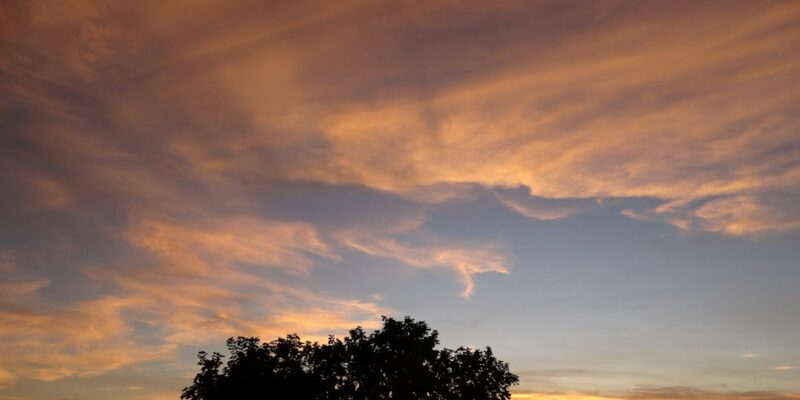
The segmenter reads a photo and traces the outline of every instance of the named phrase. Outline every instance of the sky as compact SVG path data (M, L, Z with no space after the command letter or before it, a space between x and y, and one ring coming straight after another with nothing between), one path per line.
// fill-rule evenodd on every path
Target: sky
M196 372L195 353L222 349L227 336L254 335L268 340L293 332L313 341L357 327L378 328L381 315L414 317L439 330L443 346L489 347L521 377L512 399L565 400L800 400L800 2L794 1L287 1L43 1L0 4L0 399L175 400Z

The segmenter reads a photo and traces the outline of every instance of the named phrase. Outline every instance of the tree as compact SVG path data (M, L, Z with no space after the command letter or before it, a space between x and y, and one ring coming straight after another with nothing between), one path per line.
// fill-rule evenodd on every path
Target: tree
M199 371L191 386L184 388L181 398L187 400L390 400L506 400L511 397L507 388L518 383L518 377L509 370L508 364L496 359L488 346L485 350L474 350L462 347L455 350L439 349L438 332L429 328L426 323L405 317L402 321L383 316L383 327L369 334L359 327L354 329L342 340L330 336L326 344L304 342L295 334L262 344L258 338L249 337L230 338L227 342L229 357L224 367L222 354L199 352Z

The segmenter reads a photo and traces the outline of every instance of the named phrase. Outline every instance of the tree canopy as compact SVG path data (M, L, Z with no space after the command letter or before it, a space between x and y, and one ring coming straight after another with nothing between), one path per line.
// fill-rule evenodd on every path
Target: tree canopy
M406 317L402 321L383 316L383 327L368 334L360 327L353 328L343 340L331 336L325 344L302 341L296 334L263 343L256 337L229 338L227 342L228 360L223 364L223 354L200 352L198 364L200 368L191 386L184 388L181 398L188 400L265 400L269 399L338 400L376 400L389 399L412 400L506 400L511 397L507 388L518 383L518 377L509 370L508 364L496 359L490 347L483 350L460 347L454 350L445 348L439 349L438 332L429 328L426 323Z

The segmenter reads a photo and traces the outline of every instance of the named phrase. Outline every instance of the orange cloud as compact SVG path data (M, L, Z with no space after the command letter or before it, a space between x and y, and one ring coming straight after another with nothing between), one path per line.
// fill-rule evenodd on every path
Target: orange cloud
M529 192L528 199L521 199L517 196L511 195L502 191L495 191L494 193L497 200L510 209L526 217L541 220L555 220L568 217L580 211L580 208L576 206L564 206L560 205L556 206L541 204L539 203L545 203L539 199L533 199Z
M213 220L199 226L148 220L133 224L126 238L134 248L140 248L152 257L145 264L85 267L84 272L94 282L108 286L111 293L91 299L42 308L37 293L48 281L16 278L0 285L5 290L0 296L0 364L5 366L0 384L10 384L18 377L51 380L72 376L89 376L148 361L170 362L180 346L220 342L229 336L254 335L269 339L289 333L300 333L305 339L326 340L329 333L342 333L356 325L374 327L388 310L370 301L337 298L317 293L300 286L279 283L259 273L258 266L266 266L293 275L306 273L314 257L336 261L337 256L311 226L301 223L235 217L228 219ZM19 275L12 252L2 252L6 273Z
M649 197L685 204L704 199L703 206L677 210L675 216L655 210L653 217L676 221L675 225L736 235L797 230L800 213L790 204L800 183L800 172L790 160L797 160L796 121L790 112L798 89L780 90L786 82L797 81L795 60L784 51L790 37L799 37L799 30L783 23L800 16L797 6L786 3L767 10L737 10L733 15L699 16L683 20L629 22L617 30L576 37L552 51L520 57L513 66L486 71L476 77L431 90L426 97L401 95L382 102L368 101L331 113L319 123L330 146L326 162L333 169L307 163L292 172L297 178L357 184L404 193L420 185L470 182L499 187L528 186L534 195L551 198ZM530 210L505 200L510 208L530 216ZM565 217L569 212L549 213L547 218ZM758 34L775 26L773 35ZM690 225L677 222L688 219L698 222ZM734 23L742 29L724 29Z
M138 342L131 324L136 318L131 319L124 313L134 311L129 299L106 297L57 308L49 312L28 311L23 308L0 310L0 336L3 342L0 360L7 367L10 376L50 380L76 375L91 375L146 361L164 359L174 348L169 345L145 345Z
M790 79L789 59L779 57L787 36L777 34L749 44L755 29L729 30L705 41L675 41L672 35L677 27L632 26L629 33L580 39L553 53L537 55L537 63L520 62L518 66L436 92L430 99L402 98L385 104L367 105L346 110L323 122L323 129L333 144L331 162L338 167L331 170L303 169L308 178L343 183L358 183L389 190L406 191L409 187L447 182L474 182L492 186L529 186L535 195L552 198L653 197L672 202L717 198L701 208L687 210L689 218L700 220L698 228L738 235L797 229L797 210L770 201L770 197L788 196L773 191L798 186L800 174L795 167L781 167L798 156L792 133L797 124L787 113L792 95L757 97L758 88L774 87ZM741 78L719 71L730 62L743 63L763 53L776 55L779 73L759 74L766 66L759 63L741 66L755 75ZM775 9L757 19L762 27L776 25L798 11ZM778 159L770 155L780 145L788 148ZM646 49L638 47L644 34L651 46ZM725 43L748 43L732 51ZM621 111L607 105L623 102ZM672 62L677 54L685 54L679 63ZM514 209L526 213L516 204L505 203ZM564 92L577 94L561 101ZM686 24L687 32L695 28L690 22ZM797 37L796 29L784 34ZM645 96L642 103L634 104L635 99ZM783 216L769 219L770 213Z
M217 338L244 334L272 337L290 333L299 333L316 339L325 338L331 331L340 332L357 324L371 326L386 310L373 303L349 299L339 299L318 294L299 286L280 284L260 274L254 267L269 266L290 274L306 275L314 257L339 260L328 245L311 226L301 223L234 217L197 226L180 225L149 221L137 225L128 236L130 242L159 257L156 266L133 273L108 272L94 269L88 272L97 279L111 281L131 296L154 302L149 306L155 314L153 324L161 326L165 341L172 343L200 343ZM170 283L179 277L181 283L178 288Z
M800 182L794 108L798 95L797 61L791 50L800 32L792 22L800 16L795 3L751 4L718 11L718 5L697 5L697 12L678 16L656 4L638 6L642 19L613 14L615 5L592 5L608 25L581 28L541 49L532 41L513 41L492 50L497 61L476 59L473 53L427 51L425 42L417 60L401 60L383 48L415 34L437 34L435 26L425 24L440 14L456 15L454 27L466 27L480 19L443 5L420 5L392 13L367 3L349 2L332 6L311 2L242 14L215 3L189 10L177 2L167 4L158 15L135 5L121 5L143 28L131 47L128 29L103 13L112 9L79 4L72 7L31 6L32 21L22 19L11 24L10 56L2 65L22 83L8 83L21 100L73 122L93 115L50 92L43 81L53 79L78 91L89 91L99 77L121 80L115 96L104 98L113 124L131 128L133 137L154 131L155 122L178 114L180 123L151 138L181 177L216 187L233 188L242 177L267 184L272 178L358 185L395 192L425 201L453 198L443 187L474 184L492 187L528 187L535 196L553 199L575 198L652 197L668 205L628 215L663 220L681 228L713 231L733 235L755 235L798 230L800 214L796 204ZM119 167L120 156L134 162L141 156L120 150L99 135L78 131L51 143L69 143L70 151L94 145L91 170L121 193L143 189L160 199L171 195L171 183L156 174ZM545 212L502 197L498 200L523 215L559 219L575 211L554 208ZM45 52L50 35L64 31L77 33L57 52ZM234 29L207 21L218 13L242 20ZM120 73L107 65L127 65L147 53L149 61ZM415 81L415 70L444 76L437 80ZM481 36L461 43L480 55ZM536 20L537 8L509 7ZM70 130L40 122L46 132ZM374 35L383 39L381 47L363 39ZM34 53L49 62L32 63L27 54ZM499 9L483 18L501 18ZM96 157L100 150L115 157ZM260 17L269 17L268 30ZM309 38L326 37L324 44Z
M424 268L430 268L443 267L452 269L457 273L464 287L462 296L468 298L474 293L474 275L488 272L492 272L505 274L509 273L508 260L501 246L494 243L449 244L430 244L414 246L405 244L392 238L380 238L370 234L355 234L351 232L344 232L339 236L342 243L354 249L373 256L396 259L410 266Z
M310 264L307 254L336 260L338 258L310 224L302 223L260 220L253 217L235 217L221 220L206 222L200 227L185 226L157 221L145 220L137 224L128 235L130 242L134 245L166 258L173 265L194 268L196 274L210 267L237 263L278 267L291 269L305 273Z

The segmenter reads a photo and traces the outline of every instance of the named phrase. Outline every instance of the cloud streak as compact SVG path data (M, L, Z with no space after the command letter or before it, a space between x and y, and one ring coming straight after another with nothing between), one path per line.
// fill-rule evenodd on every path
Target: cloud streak
M382 238L371 235L354 235L348 232L341 235L340 240L345 245L368 255L394 259L400 261L409 266L420 268L432 268L443 267L451 269L457 274L464 288L461 294L464 298L469 298L473 293L475 288L474 275L490 272L508 274L510 270L505 252L500 245L492 243L450 244L437 245L433 244L417 245L410 245L389 237Z
M308 339L325 340L330 333L340 333L356 325L373 327L388 310L370 301L342 299L305 289L301 286L280 284L259 272L260 268L278 269L283 273L305 276L313 257L337 258L311 227L301 223L233 218L195 227L146 220L134 225L126 236L133 247L144 251L139 264L96 267L83 267L85 276L110 288L110 293L96 298L56 306L40 307L41 299L36 293L49 283L44 280L12 280L4 285L0 315L1 358L10 376L49 380L72 376L90 376L142 362L171 360L179 348L188 344L201 345L230 336L253 335L268 338L296 332Z

